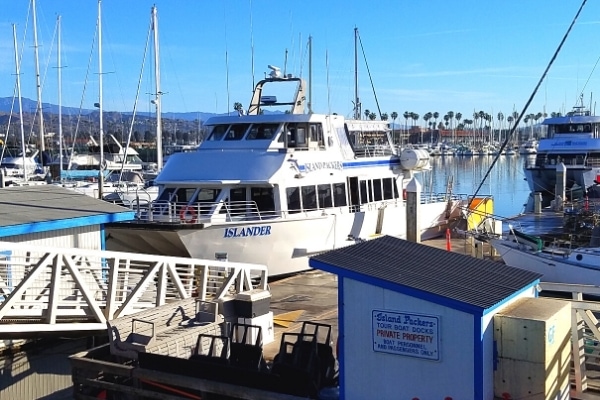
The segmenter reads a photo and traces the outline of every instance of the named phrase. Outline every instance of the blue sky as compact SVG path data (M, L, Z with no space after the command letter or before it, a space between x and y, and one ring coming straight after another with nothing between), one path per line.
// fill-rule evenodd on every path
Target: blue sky
M264 77L269 63L284 68L288 72L308 78L307 40L312 35L312 102L314 112L335 112L349 117L352 113L354 90L354 27L358 28L371 75L370 79L361 53L359 64L359 91L364 110L377 111L371 80L382 112L415 112L422 116L427 112L461 112L464 118L471 118L473 111L483 110L493 115L521 111L577 11L581 1L547 0L463 1L342 1L290 0L283 2L260 0L184 1L180 0L130 1L102 0L103 60L103 108L108 111L132 111L140 78L152 4L157 5L160 42L163 111L224 113L232 110L234 101L249 104L253 83ZM97 0L37 0L38 38L44 102L58 103L56 45L53 41L57 14L62 19L62 105L68 106L90 108L98 101L98 64L96 50L92 51L98 8ZM527 113L569 111L582 91L588 103L591 95L598 92L598 73L595 69L599 57L600 5L598 1L588 1L579 19ZM21 79L23 97L36 99L33 41L29 0L0 0L0 97L12 97L15 80L12 23L17 25L18 46L23 52ZM140 88L139 111L151 111L148 93L152 93L153 71L149 55Z

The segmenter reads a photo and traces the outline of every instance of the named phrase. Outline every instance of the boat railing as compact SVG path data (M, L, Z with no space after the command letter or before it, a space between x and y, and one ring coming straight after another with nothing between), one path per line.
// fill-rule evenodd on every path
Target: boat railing
M199 202L190 204L186 202L173 202L157 200L146 205L139 204L137 208L137 219L146 222L162 222L178 224L210 224L220 222L241 221L262 220L272 218L278 214L273 211L261 211L255 201L210 202Z
M439 203L440 202L452 200L453 201L459 201L464 205L468 199L468 194L459 194L437 193L421 193L421 204Z
M587 157L585 165L589 167L600 167L600 157Z

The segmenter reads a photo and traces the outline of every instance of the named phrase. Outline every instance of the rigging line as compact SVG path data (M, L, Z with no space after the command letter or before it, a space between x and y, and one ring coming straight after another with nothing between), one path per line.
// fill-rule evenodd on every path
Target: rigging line
M358 32L358 37L366 67L369 78L377 107L380 119L382 115L378 99L375 90L371 73L370 74L370 69L366 59L366 55L363 46L361 38L359 33Z
M86 73L84 81L84 85L81 98L77 117L75 129L72 133L72 144L71 149L68 160L68 164L67 169L71 169L72 163L72 157L74 153L76 142L77 135L79 131L80 124L83 116L82 114L88 82L92 63L93 59L94 51L97 38L99 26L99 21L96 21L96 25L94 31L93 39L87 66Z
M596 61L592 70L589 75L581 91L580 96L583 96L583 93L593 74L597 66L600 61L600 56L599 56Z
M509 141L527 110L529 106L546 76L549 70L553 64L572 29L582 10L587 1L588 0L583 0L576 14L549 62L533 91L515 122L511 130L502 144L497 154L494 158L484 177L469 202L467 208L469 210L471 205L500 156L500 155L507 145Z
M125 154L121 161L121 167L119 177L119 182L122 182L124 170L128 152L130 148L131 142L131 138L133 133L135 121L141 88L143 81L143 75L148 52L149 46L153 31L153 22L151 19L150 24L148 31L146 43L144 51L143 60L140 72L140 77L138 81L137 90L129 129L127 141L125 148Z
M20 79L15 71L15 77L16 77L14 86L12 99L10 111L8 118L4 140L2 147L2 151L0 153L0 160L1 162L4 158L5 153L8 142L9 135L15 104L16 99L18 95L18 86L19 84L17 79ZM15 49L15 54L18 54L18 49ZM20 74L20 66L17 66L19 71ZM17 56L15 60L18 60Z

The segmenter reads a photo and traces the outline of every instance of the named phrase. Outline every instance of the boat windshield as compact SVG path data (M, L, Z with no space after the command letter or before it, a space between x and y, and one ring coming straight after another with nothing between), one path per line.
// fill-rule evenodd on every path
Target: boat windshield
M241 140L244 136L250 125L250 124L227 124L223 125L215 125L207 141L233 140Z
M245 140L271 140L275 137L279 124L253 124L251 127L249 132Z
M558 134L565 133L587 133L591 132L591 124L587 123L588 124L564 124L552 125L553 132Z

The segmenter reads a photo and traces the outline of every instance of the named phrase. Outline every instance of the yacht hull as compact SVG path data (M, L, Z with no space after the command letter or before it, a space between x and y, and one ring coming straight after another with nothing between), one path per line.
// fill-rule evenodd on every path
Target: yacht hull
M547 282L587 285L600 285L600 249L587 249L575 250L570 253L560 252L539 251L535 252L518 244L505 239L491 239L490 243L496 250L507 265L539 273L543 275L541 280Z
M406 212L403 202L360 212L350 213L347 208L339 208L337 213L325 213L317 212L312 215L302 215L297 218L269 219L247 222L234 221L212 224L132 223L109 224L106 228L106 248L112 250L210 259L223 258L233 262L255 263L269 266L269 276L287 275L309 269L308 258L317 253L351 245L359 241L389 235L406 238ZM420 226L423 241L441 235L458 219L459 211L458 202L446 203L439 202L420 205Z

